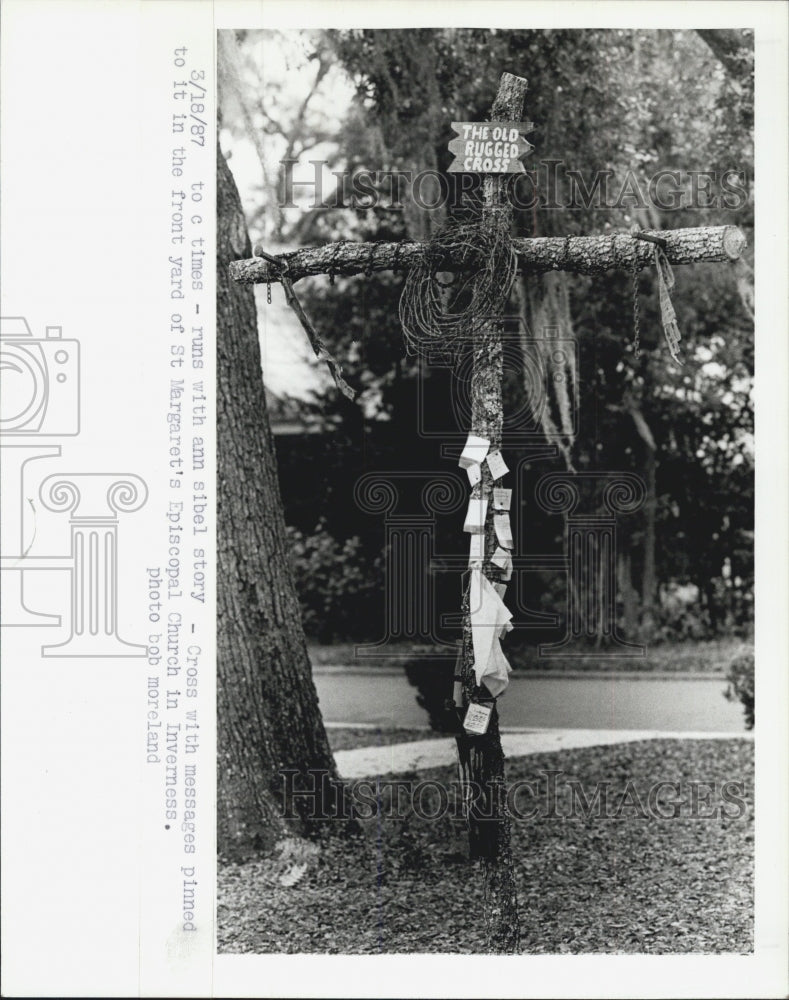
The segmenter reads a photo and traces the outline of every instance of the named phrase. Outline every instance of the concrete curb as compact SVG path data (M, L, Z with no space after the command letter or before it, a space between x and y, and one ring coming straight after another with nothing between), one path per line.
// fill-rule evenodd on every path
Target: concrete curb
M753 739L753 732L733 733L729 732L625 730L552 729L536 730L506 730L502 729L502 744L505 756L512 758L571 749L652 740L694 740ZM335 752L334 757L341 776L347 779L382 776L451 765L456 762L455 740L449 737L415 741L378 747L366 747Z

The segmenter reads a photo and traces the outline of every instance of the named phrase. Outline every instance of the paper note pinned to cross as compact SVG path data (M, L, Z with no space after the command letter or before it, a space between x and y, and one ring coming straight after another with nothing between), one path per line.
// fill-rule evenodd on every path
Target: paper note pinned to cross
M485 499L472 497L470 500L463 530L474 534L484 533L488 501Z
M493 480L500 479L509 472L509 470L499 450L489 452L486 460L492 476Z
M468 566L480 566L484 559L485 551L485 537L483 533L473 533L470 538L469 561Z
M484 667L487 657L479 654L487 652L492 642L492 638L499 626L512 618L512 614L495 591L492 582L479 570L474 570L471 575L469 594L469 607L472 626L484 626L483 633L474 633L476 662L480 668ZM482 635L487 647L481 648L476 642Z
M487 730L492 711L492 705L483 705L476 703L469 704L463 724L464 728L467 732L479 735L484 735Z
M499 637L512 616L491 583L480 570L472 570L469 595L469 605L472 633L475 677L478 685L485 684L492 695L496 698L506 688L509 677L509 665L500 648Z
M503 513L494 513L494 524L496 535L500 545L507 549L512 549L514 545L511 530L509 514L505 512Z
M491 560L492 563L500 568L505 569L511 558L509 552L499 546L496 550Z
M492 695L497 698L503 694L507 687L512 670L501 648L498 638L493 644L491 655L486 672L483 678L483 682Z
M512 574L512 558L510 553L499 546L496 550L491 560L492 564L498 567L502 570L502 578L506 581L510 579Z
M470 466L474 464L480 465L487 455L490 444L489 440L483 437L470 434L469 435L464 448L459 460L459 466L466 469Z
M512 489L498 488L493 488L493 509L509 511L511 506Z
M466 468L467 475L472 489L481 479L481 466L477 463L473 463Z

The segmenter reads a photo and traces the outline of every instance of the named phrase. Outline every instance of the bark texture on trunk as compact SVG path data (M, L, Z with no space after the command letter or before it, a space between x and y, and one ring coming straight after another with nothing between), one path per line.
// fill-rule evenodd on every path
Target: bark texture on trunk
M605 236L590 236L519 238L512 240L522 272L538 272L559 270L582 274L598 274L613 269L632 271L634 260L639 270L651 264L654 258L654 244L634 238L630 234L619 233ZM345 276L394 269L406 270L421 258L424 244L417 242L394 242L360 243L346 241L320 247L302 248L282 255L277 259L287 266L288 277L294 282L304 277L332 273ZM736 226L717 226L662 231L648 230L644 232L666 241L666 256L670 264L730 261L738 260L746 244L745 235ZM262 258L249 258L231 262L230 271L233 280L246 285L278 280L279 271ZM456 265L448 258L440 262L443 271L452 271ZM488 178L495 182L499 191L505 188L506 177Z
M218 653L217 676L218 746L218 848L223 857L239 858L272 846L286 832L281 810L283 790L282 768L297 770L296 786L310 781L308 769L321 769L337 776L318 705L291 569L272 436L266 407L253 291L229 280L228 263L250 252L239 196L232 176L222 154L217 151L217 171L218 565ZM296 801L297 811L307 812L309 800ZM309 824L304 820L288 832L304 832Z
M632 582L632 559L630 551L619 553L618 557L617 578L622 596L625 638L634 643L638 636L638 594Z

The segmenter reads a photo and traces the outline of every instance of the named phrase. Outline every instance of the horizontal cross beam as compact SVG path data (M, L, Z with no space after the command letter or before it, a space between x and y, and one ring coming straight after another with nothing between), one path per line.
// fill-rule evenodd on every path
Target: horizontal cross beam
M271 258L276 264L259 257L230 262L230 274L234 281L244 284L276 282L284 271L292 283L308 276L331 274L346 276L390 270L407 270L419 261L427 244L416 242L392 242L360 243L348 241L318 247L302 248ZM525 238L512 240L521 271L531 273L559 270L581 274L597 274L614 269L626 270L641 269L653 262L654 249L653 241L638 239L625 232L610 235ZM645 231L642 235L663 241L666 256L670 264L730 261L738 260L746 244L745 234L736 226L718 226L659 231ZM442 271L458 270L451 256L435 261Z

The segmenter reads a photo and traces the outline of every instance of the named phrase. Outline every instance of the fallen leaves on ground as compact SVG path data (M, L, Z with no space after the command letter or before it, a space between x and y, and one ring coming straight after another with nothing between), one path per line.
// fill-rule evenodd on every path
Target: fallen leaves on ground
M530 781L532 792L517 803L523 813L536 803L536 815L511 822L524 953L747 953L752 949L753 805L753 743L734 740L664 740L577 749L507 761L508 782ZM467 856L465 823L460 819L421 820L412 813L406 819L366 819L359 835L327 837L297 882L288 888L269 859L219 867L219 952L369 954L406 952L485 953L481 871ZM454 768L438 768L417 777L446 783L455 780ZM596 816L593 794L607 782L608 814ZM422 804L429 811L429 794Z

